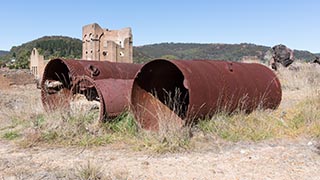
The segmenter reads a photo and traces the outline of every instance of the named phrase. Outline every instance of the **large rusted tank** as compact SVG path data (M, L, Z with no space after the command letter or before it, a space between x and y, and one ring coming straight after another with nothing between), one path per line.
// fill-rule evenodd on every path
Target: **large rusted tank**
M118 82L123 83L114 79L128 80L133 79L135 75L142 65L137 64L125 63L115 63L104 61L97 61L75 60L57 59L53 59L46 65L43 76L41 84L41 90L42 102L46 110L54 110L58 108L63 109L69 107L72 97L76 91L71 91L75 83L82 77L87 77L86 80L91 79L90 82L102 92L104 92L103 86L109 87L111 86L118 87ZM107 85L102 85L99 83L112 83ZM115 89L109 88L108 90L121 91ZM117 92L110 92L111 95Z
M137 74L134 80L131 99L132 103L132 108L136 118L142 128L153 130L157 130L160 123L171 121L175 121L179 124L184 124L193 120L206 116L210 116L219 111L232 112L239 110L250 112L257 108L269 109L274 109L278 107L280 103L282 94L280 82L274 73L267 67L261 64L232 62L212 60L170 60L159 59L150 62L144 65Z

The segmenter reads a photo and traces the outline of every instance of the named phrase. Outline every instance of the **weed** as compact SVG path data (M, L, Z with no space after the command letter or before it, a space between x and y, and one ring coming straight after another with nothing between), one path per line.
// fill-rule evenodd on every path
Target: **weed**
M117 117L105 123L105 125L104 125L107 130L110 130L114 133L123 134L130 136L134 136L137 134L138 130L138 128L135 120L133 114L128 112L129 111L125 111Z
M33 119L33 126L36 127L41 127L41 124L42 126L45 121L45 117L44 114L37 114Z
M10 132L6 132L3 136L4 139L11 140L18 139L16 138L20 137L20 134L16 131L8 131Z
M102 172L102 168L92 164L92 162L88 161L88 163L84 165L82 165L77 169L76 176L78 179L85 180L95 180L106 179L106 178Z
M190 133L190 129L188 128L183 128L179 130L181 131L168 131L167 130L168 134L162 134L158 132L150 132L143 130L139 133L138 140L136 144L135 149L140 150L148 150L152 152L163 154L164 153L172 153L184 151L190 149L191 145L190 144L191 138Z
M57 139L58 135L57 132L53 131L46 131L42 133L41 136L42 140L49 143L52 142L53 142Z

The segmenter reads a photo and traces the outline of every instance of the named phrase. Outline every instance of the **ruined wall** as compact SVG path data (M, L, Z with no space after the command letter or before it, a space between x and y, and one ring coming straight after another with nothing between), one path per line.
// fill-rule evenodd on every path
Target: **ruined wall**
M48 61L44 60L44 56L40 55L37 49L35 48L33 48L33 49L30 56L30 70L33 75L34 75L35 79L41 79L42 73L43 75L44 68L47 62Z
M118 30L102 29L98 24L94 23L95 24L90 24L83 27L83 31L82 36L83 40L82 59L91 60L107 61L114 62L124 62L131 63L133 62L132 41L132 35L131 28L125 28Z
M100 47L101 37L103 34L103 29L97 24L92 24L84 26L83 25L82 32L83 36L82 37L83 44L82 53L82 59L91 60L100 60L100 56L99 58L100 52Z

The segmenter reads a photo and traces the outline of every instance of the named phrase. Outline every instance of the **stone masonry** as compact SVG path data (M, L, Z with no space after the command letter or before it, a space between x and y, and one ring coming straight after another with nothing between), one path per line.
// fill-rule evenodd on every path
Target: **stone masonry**
M35 79L40 80L44 70L46 63L47 65L48 60L44 60L44 56L39 54L38 50L35 48L33 48L33 49L30 56L30 69L32 74L34 75Z
M82 59L87 60L109 61L112 62L120 62L133 63L133 58L132 35L131 28L125 28L118 30L114 30L102 29L98 24L94 23L95 24L90 24L83 27L82 32L83 36L82 37L83 44L82 49ZM38 49L34 48L31 53L30 58L30 70L31 72L37 80L41 81L41 77L43 73L45 66L49 60L44 60L44 56L39 54Z
M107 61L114 62L120 62L133 63L132 37L132 33L131 28L125 28L118 30L113 30L105 29L101 28L98 24L94 23L84 26L83 25L82 34L83 47L82 50L82 59L89 60Z

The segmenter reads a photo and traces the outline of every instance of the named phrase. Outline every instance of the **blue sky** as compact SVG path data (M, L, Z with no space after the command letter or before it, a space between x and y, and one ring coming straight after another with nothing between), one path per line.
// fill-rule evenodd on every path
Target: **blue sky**
M50 1L40 0L3 0L0 4L0 50L8 50L12 47L47 35L60 35L81 38L82 26L88 24L96 22L102 27L112 29L117 29L131 26L133 33L134 46L165 42L223 43L240 43L244 42L270 46L282 43L293 49L306 50L313 52L320 52L320 0L270 0L266 1L250 0L165 0L158 1L146 0L77 0L54 0Z

